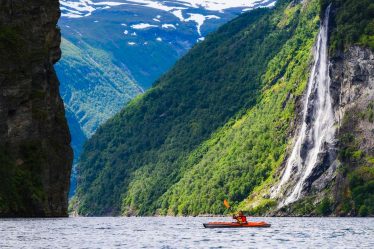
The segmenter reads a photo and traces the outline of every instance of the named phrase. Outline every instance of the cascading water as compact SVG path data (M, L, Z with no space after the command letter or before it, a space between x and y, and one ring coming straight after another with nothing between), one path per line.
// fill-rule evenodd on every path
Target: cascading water
M317 41L313 52L315 60L309 81L304 105L303 114L302 126L298 134L297 139L286 165L286 168L278 186L272 194L272 198L278 196L287 182L292 178L296 180L294 187L291 194L285 195L281 207L295 201L299 198L302 191L305 180L309 177L313 170L317 166L319 156L327 145L333 145L335 132L335 120L330 92L329 62L328 55L328 32L330 5L326 10L324 19L321 25Z

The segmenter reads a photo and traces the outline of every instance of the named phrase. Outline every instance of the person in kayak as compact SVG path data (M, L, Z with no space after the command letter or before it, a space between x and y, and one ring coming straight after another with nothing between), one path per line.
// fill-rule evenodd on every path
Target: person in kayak
M234 215L233 218L233 219L238 220L236 221L240 224L245 224L247 223L247 219L245 215L244 215L242 211L240 211L239 210L238 215Z

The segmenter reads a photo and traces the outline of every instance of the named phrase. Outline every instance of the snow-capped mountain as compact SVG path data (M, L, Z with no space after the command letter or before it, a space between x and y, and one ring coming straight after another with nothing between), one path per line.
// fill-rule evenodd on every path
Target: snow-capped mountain
M114 6L127 5L136 5L150 8L159 9L159 10L173 12L177 10L186 10L194 8L197 9L204 9L214 11L224 12L224 10L234 8L242 8L246 10L261 6L264 7L274 6L274 1L270 1L256 0L236 0L232 1L228 0L180 0L168 1L146 0L126 0L102 1L80 0L60 0L61 10L64 12L62 16L77 18L91 15L94 11L102 9L107 9Z
M275 4L275 0L238 0L234 1L224 0L184 0L166 1L144 0L129 0L105 1L77 0L73 1L69 0L60 0L62 17L71 18L82 18L90 16L96 11L104 10L112 8L117 8L120 6L130 8L134 6L153 9L165 12L172 14L182 22L196 22L197 31L201 36L201 32L200 30L205 21L209 19L219 19L222 17L215 15L206 15L192 12L196 10L202 10L218 12L224 15L225 11L234 9L238 10L245 11L258 7L270 7ZM146 24L142 28L157 27L157 25ZM152 19L155 22L162 22L157 17ZM169 24L161 24L164 25L171 25Z
M205 36L244 11L259 7L269 7L274 5L275 0L177 0L173 1L139 0L113 0L109 1L91 0L60 0L61 18L59 22L63 37L62 46L63 55L61 61L55 66L61 83L61 94L65 103L72 136L72 143L76 157L79 156L82 145L86 138L91 136L101 124L121 109L126 103L144 90L148 88L197 42L204 40Z

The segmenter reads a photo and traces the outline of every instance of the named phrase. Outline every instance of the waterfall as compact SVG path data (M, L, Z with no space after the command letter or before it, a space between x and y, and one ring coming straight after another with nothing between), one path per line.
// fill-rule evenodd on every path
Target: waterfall
M326 10L324 19L321 25L317 41L314 47L313 56L314 54L314 63L308 83L304 104L303 112L302 125L297 135L295 143L289 158L287 162L285 170L277 187L272 193L272 197L278 196L285 184L291 180L297 181L289 195L284 193L284 198L281 207L298 200L303 189L303 185L318 164L319 155L323 154L326 146L334 144L335 126L334 128L335 120L330 92L329 62L328 53L328 32L330 5Z

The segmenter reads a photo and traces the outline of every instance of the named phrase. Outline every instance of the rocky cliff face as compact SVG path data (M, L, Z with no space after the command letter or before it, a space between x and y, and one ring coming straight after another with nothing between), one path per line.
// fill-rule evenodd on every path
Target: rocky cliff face
M365 111L374 99L374 55L371 50L357 46L354 46L345 52L339 53L330 60L330 66L331 88L334 106L335 120L337 120L337 125L338 129L336 133L337 142L335 151L340 151L339 137L348 131L340 129L347 123L347 116L354 112L359 113ZM341 166L340 158L334 153L330 153L329 158L337 159L333 161L326 158L325 163L321 163L320 167L316 168L314 172L309 179L309 183L312 187L313 192L317 193L324 190L330 184L332 179L335 179L337 172L337 168ZM362 150L373 153L374 143L374 123L364 118L357 117L350 125L354 125L357 130L350 130L356 133L364 139L359 145Z
M337 133L339 155L338 156L339 168L336 172L336 176L332 190L331 196L334 201L334 209L336 215L374 215L374 115L374 54L372 50L357 46L353 46L348 50L332 59L331 75L336 94L334 94L336 103L338 103L336 115L338 116L339 124L339 129Z
M374 99L374 53L369 49L358 46L352 46L349 50L334 57L331 61L331 67L330 71L334 89L335 103L338 103L338 112L337 112L339 123L341 126L345 114L354 107L358 108L362 107L365 109ZM365 135L368 139L368 143L361 145L366 149L374 148L374 135L370 132ZM359 125L364 130L372 130L369 128L374 128L373 124L365 124L363 123Z
M52 65L60 59L60 32L56 25L60 15L59 4L58 0L31 0L26 2L19 0L1 0L0 5L0 216L67 216L67 198L72 157L72 151L70 147L70 137L64 113L64 106L59 94L59 83Z
M374 54L372 50L358 46L353 46L344 52L337 52L330 60L329 72L331 80L330 88L337 130L336 129L334 148L325 149L320 152L321 159L305 183L305 191L299 201L277 211L276 215L313 215L317 214L326 215L370 215L373 211L372 195L374 159ZM356 193L354 188L358 189ZM364 210L362 214L360 210Z

